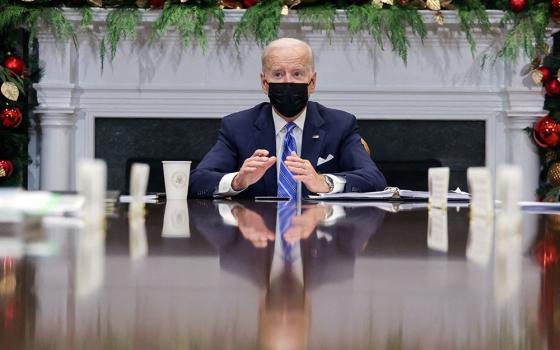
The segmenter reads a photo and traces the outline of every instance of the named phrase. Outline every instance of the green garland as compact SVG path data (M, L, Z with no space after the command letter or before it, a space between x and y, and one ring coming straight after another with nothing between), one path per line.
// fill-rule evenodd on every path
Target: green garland
M405 29L409 27L414 35L425 38L427 28L419 11L425 4L424 0L405 1L391 6L384 4L379 8L369 3L358 5L339 0L324 0L316 5L296 7L300 21L311 24L330 36L335 29L336 8L344 9L348 20L348 31L353 36L363 32L369 34L381 48L387 39L393 49L406 63L408 56L409 41ZM505 40L488 57L515 62L522 52L529 60L542 52L544 47L545 31L553 11L549 0L529 0L527 8L519 13L510 12L507 1L456 0L453 8L457 9L461 29L465 34L474 56L477 47L471 30L476 27L486 32L491 29L486 9L498 9L506 12L500 23L506 32ZM205 27L212 18L217 22L216 31L221 31L224 21L224 10L213 0L191 0L184 4L169 0L165 4L153 26L151 36L152 41L161 38L171 26L180 33L185 48L196 43L205 50L207 44ZM33 2L29 3L0 0L0 32L6 32L10 28L22 27L30 31L30 40L34 39L39 25L44 24L60 40L72 39L77 46L75 29L65 15L60 2ZM245 11L233 34L233 40L237 45L244 39L255 40L260 47L277 38L282 15L280 10L287 0L263 0ZM116 7L109 10L106 20L106 31L100 42L100 57L103 62L108 49L110 61L114 58L119 41L125 38L134 39L141 13L131 0L114 0L103 4ZM85 30L93 21L92 9L86 5L78 8L82 17L81 26Z

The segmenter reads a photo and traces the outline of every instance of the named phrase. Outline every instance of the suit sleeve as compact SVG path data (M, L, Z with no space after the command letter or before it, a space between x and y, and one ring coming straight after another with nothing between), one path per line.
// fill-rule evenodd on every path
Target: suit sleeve
M206 155L197 167L190 175L189 186L189 196L193 198L211 198L216 190L221 179L226 174L238 171L238 150L232 138L233 133L231 131L226 120L224 120L218 134L218 139L216 143Z
M385 178L381 172L377 167L361 143L361 137L358 132L358 127L356 119L353 115L352 119L347 128L344 128L345 132L342 139L340 153L340 169L349 169L332 175L342 176L346 178L346 183L344 192L366 192L383 190L386 186L386 182Z

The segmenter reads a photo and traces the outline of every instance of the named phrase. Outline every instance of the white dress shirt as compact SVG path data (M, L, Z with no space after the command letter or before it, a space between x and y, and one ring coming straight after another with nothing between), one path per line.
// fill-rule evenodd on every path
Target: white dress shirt
M287 132L285 127L287 123L273 108L272 112L275 129L276 140L276 150L277 160L276 164L277 168L277 174L279 174L279 170L282 154L284 139ZM243 191L235 191L232 187L232 181L239 172L233 172L223 176L218 186L217 194L221 196L233 196ZM306 117L306 109L304 109L301 115L297 119L293 121L297 126L292 130L292 134L296 142L297 154L301 155L303 131ZM346 178L329 174L324 174L333 180L334 188L330 193L338 193L343 191L346 183Z

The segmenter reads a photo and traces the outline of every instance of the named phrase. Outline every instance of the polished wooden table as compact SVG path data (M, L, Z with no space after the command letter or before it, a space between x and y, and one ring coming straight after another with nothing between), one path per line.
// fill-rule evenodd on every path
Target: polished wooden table
M0 254L3 264L0 273L0 349L305 349L560 349L560 274L557 262L560 215L523 214L520 233L495 235L493 221L469 221L469 208L450 208L446 210L410 209L385 203L382 209L366 203L342 204L303 203L298 216L290 218L293 229L281 239L276 202L190 200L147 205L145 218L128 219L127 206L119 206L107 217L106 226L87 225L75 219L32 218L21 223L6 225L1 229ZM25 246L22 254L10 254L9 241L21 236Z

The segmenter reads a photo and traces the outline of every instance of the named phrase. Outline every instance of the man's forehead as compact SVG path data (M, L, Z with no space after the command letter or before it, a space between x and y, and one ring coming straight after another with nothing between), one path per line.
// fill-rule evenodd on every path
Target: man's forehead
M286 61L290 60L297 61L306 61L309 59L308 52L305 48L297 46L293 46L289 47L283 47L273 48L268 52L267 59L269 61L275 61L277 60L282 61L286 60Z

